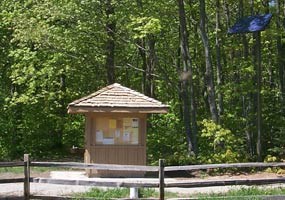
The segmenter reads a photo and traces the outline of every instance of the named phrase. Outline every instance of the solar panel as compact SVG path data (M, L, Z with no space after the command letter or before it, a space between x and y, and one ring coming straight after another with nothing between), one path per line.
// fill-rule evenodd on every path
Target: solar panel
M268 24L269 24L272 17L272 14L265 14L263 15L258 15L245 17L237 21L228 31L229 35L230 34L249 33L261 31L265 30Z

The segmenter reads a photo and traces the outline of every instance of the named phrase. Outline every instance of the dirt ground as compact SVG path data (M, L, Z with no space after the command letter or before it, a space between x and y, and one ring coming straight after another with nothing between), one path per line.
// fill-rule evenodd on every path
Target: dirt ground
M4 172L0 173L0 179L18 178L23 178L23 173L15 173L7 172ZM31 172L31 177L42 177L46 178L50 177L50 172Z

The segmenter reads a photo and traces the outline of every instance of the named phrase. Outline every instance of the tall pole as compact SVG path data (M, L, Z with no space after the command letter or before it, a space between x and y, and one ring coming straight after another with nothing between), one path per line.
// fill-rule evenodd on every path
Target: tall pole
M261 81L262 77L261 68L261 35L260 31L259 31L255 33L256 39L256 50L255 48L256 54L256 68L257 94L257 141L256 145L257 151L257 157L258 161L261 161L262 159L261 153L262 149L261 145L262 129L262 113L261 87Z
M262 15L250 16L241 20L237 21L233 27L229 29L228 33L232 34L245 33L250 33L250 32L254 34L255 41L254 62L256 73L256 84L257 88L256 95L257 104L256 109L256 121L257 131L256 144L257 160L260 161L262 160L262 135L263 137L262 130L262 100L261 93L262 77L261 54L261 31L265 30L266 26L269 24L272 17L272 14L268 14ZM251 1L252 5L255 1Z

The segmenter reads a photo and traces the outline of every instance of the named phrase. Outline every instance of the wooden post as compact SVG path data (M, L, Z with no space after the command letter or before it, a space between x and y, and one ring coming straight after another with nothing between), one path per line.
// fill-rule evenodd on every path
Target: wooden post
M29 200L30 198L30 161L29 154L24 154L24 198L25 200Z
M159 159L159 198L160 200L164 200L164 185L165 187L164 180L164 161L163 159Z

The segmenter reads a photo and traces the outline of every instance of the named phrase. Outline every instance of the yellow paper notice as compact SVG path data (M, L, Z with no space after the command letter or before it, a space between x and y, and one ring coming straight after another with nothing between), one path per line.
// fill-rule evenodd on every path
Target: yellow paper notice
M109 122L109 128L112 129L116 129L116 120L110 119Z

